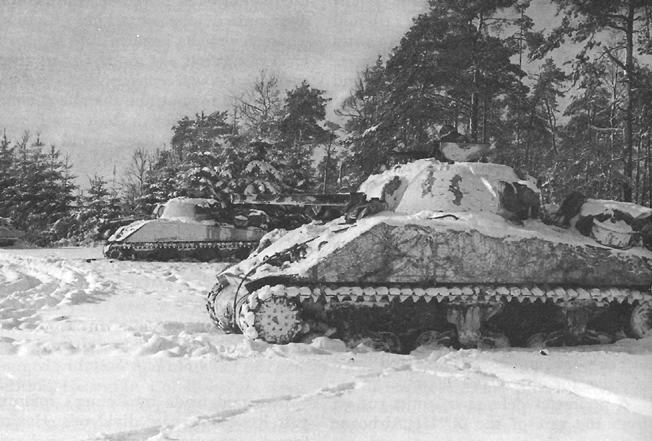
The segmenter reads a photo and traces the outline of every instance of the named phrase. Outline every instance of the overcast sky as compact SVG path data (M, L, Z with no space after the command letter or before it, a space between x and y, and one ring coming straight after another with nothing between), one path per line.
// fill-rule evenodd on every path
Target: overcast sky
M97 173L110 180L115 164L120 176L132 151L140 146L152 149L169 144L172 126L184 116L230 109L232 98L251 86L263 68L278 74L282 81L281 90L291 89L305 79L332 99L331 112L347 95L360 71L397 45L418 14L427 10L427 0L16 0L1 0L0 5L0 125L13 141L25 130L41 133L42 140L70 154L80 184L87 185L87 177Z

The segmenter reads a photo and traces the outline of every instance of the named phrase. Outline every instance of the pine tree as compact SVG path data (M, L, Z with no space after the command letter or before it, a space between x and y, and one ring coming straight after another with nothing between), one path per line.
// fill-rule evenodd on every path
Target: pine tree
M342 141L349 147L345 153L344 165L347 177L353 186L357 187L362 180L371 174L377 172L382 165L388 162L388 152L397 147L394 138L395 131L385 118L386 104L389 94L388 80L386 76L385 66L380 56L373 66L368 66L358 77L355 87L349 97L345 99L341 107L335 114L347 118L345 129L348 134L347 140Z
M38 135L32 143L30 133L25 131L20 140L16 142L13 148L14 155L13 162L8 168L8 174L11 185L3 189L1 194L5 209L15 226L27 233L27 239L39 245L47 245L53 238L50 231L51 226L60 219L67 215L73 200L72 192L75 188L69 164L61 159L59 151L52 145L47 152L43 151L44 144ZM7 150L7 142L3 150Z
M619 80L620 72L609 63L584 63L578 77L579 92L572 100L564 114L569 117L562 131L562 148L553 168L554 187L567 191L570 187L591 197L618 199L626 179L621 159L623 152L621 131L618 127L620 119L623 89Z
M349 134L350 154L348 161L358 182L393 161L390 150L430 150L441 126L449 124L468 134L471 140L481 142L507 137L508 128L504 120L509 104L505 97L519 93L527 94L520 80L525 74L512 58L522 50L521 41L529 37L530 20L524 13L528 3L514 0L496 0L479 2L474 0L430 0L430 11L416 18L414 24L391 54L384 67L381 58L362 73L351 96L346 100L339 114L349 117L346 127Z
M510 59L519 52L517 48L501 35L506 20L498 15L514 8L518 4L516 0L492 0L479 2L475 0L431 0L429 12L418 17L412 27L392 54L387 63L387 74L392 88L388 102L391 112L387 115L395 128L396 140L410 147L429 143L435 125L449 124L468 134L471 140L485 142L492 136L492 126L486 123L492 110L502 95L519 87L523 71Z
M515 94L508 94L505 99L506 115L499 124L500 129L496 142L501 146L491 160L525 170L541 179L543 195L546 200L559 190L553 188L553 176L556 172L555 165L561 148L559 144L559 125L557 118L559 103L566 86L567 77L556 65L552 59L548 59L540 68L538 74L534 75L534 82L531 88L524 87Z
M316 185L312 162L312 158L315 147L328 139L328 132L319 124L326 118L326 105L330 99L323 97L325 91L311 87L309 83L304 80L301 85L292 90L288 91L285 101L285 114L280 126L282 142L282 154L284 159L281 171L283 175L285 184L296 190L303 191L313 189Z
M606 57L625 73L621 79L623 85L622 142L624 147L622 159L624 178L622 182L622 197L624 201L633 201L633 184L635 141L634 124L635 118L633 105L635 92L640 86L636 79L640 77L637 56L652 54L652 42L649 31L652 21L649 0L552 0L557 4L562 15L562 24L553 30L547 41L542 45L536 55L540 56L561 45L567 37L574 43L584 43L576 57L574 69L580 73L582 64L590 62L592 57ZM613 38L608 42L604 37L606 33Z
M15 166L15 153L10 141L7 137L6 131L0 140L0 217L10 217L10 210L11 206L10 193L15 184L15 177L13 173Z

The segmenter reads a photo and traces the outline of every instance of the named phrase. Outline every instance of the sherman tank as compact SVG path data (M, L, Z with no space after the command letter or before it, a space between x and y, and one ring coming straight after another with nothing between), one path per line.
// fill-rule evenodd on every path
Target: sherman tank
M217 275L217 285L208 293L207 308L212 320L225 332L242 332L246 337L276 344L307 341L321 335L344 340L350 347L363 343L379 350L404 353L423 345L444 345L457 348L536 347L609 343L626 336L640 338L652 334L652 253L649 249L652 210L635 204L589 199L573 195L559 207L542 208L535 179L525 173L503 165L478 162L453 162L427 158L400 165L367 179L360 188L362 202L351 205L344 216L323 224L312 223L288 232L273 231L263 241L270 245Z
M0 217L0 246L5 247L12 246L13 244L24 236L23 232L13 227L9 219L8 218Z
M266 214L258 210L246 209L229 211L228 216L218 201L212 199L179 197L172 199L155 207L154 219L139 220L120 228L108 238L104 251L106 258L124 260L151 260L164 261L190 259L204 261L218 260L226 261L246 258L266 232Z
M172 199L155 207L152 219L139 219L119 228L108 238L103 254L108 258L123 260L154 260L161 261L190 259L204 261L233 261L245 259L252 250L258 247L260 239L271 229L282 227L295 227L309 222L313 219L324 219L336 217L333 213L341 214L341 209L351 200L356 200L354 195L345 194L321 195L298 194L294 195L234 195L226 207L215 199L181 197ZM262 206L268 210L264 211L257 208Z

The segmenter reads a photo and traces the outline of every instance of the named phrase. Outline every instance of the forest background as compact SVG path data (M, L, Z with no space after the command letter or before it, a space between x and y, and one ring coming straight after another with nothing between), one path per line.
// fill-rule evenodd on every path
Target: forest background
M558 202L575 190L589 196L652 205L652 151L649 134L652 123L652 6L648 0L550 0L559 7L559 25L546 32L536 32L528 11L530 0L429 0L429 12L420 15L390 55L361 71L350 95L336 112L338 123L326 119L327 92L306 81L282 93L276 73L261 70L255 82L235 98L233 107L183 117L173 126L169 149L134 149L128 168L119 177L92 176L88 190L78 190L68 156L27 131L18 139L0 138L0 216L9 218L16 227L26 232L29 240L40 245L86 243L102 239L118 218L148 215L155 204L180 195L216 198L227 208L233 194L333 193L354 190L366 177L397 161L392 151L429 150L442 125L452 125L471 140L494 145L486 160L521 168L537 178L544 202ZM576 50L568 63L556 62L555 51L562 46Z

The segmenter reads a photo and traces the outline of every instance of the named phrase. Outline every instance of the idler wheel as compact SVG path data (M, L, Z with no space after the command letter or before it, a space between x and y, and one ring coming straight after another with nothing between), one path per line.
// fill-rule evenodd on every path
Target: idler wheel
M124 256L122 251L119 247L115 246L110 246L106 254L107 259L124 260Z
M647 302L637 305L633 310L630 319L630 324L631 330L635 337L642 338L652 334L652 304Z
M273 296L263 300L258 300L256 306L252 309L248 303L243 304L240 315L239 325L244 334L250 338L254 339L258 338L268 343L277 344L286 344L292 342L302 329L302 322L300 318L300 312L296 302L285 297L277 297Z

